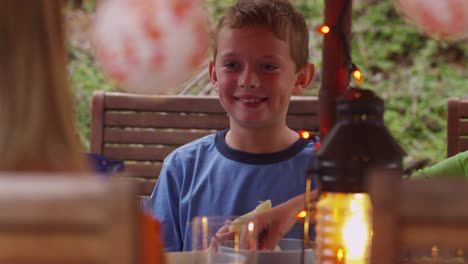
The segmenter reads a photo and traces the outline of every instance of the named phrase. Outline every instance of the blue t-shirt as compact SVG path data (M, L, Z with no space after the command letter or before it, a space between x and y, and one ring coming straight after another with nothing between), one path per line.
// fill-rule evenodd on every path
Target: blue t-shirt
M298 195L305 192L306 171L313 165L315 141L311 140L298 139L295 143L286 149L275 153L255 154L234 150L225 143L226 130L199 139L180 147L166 157L158 181L151 197L152 214L162 222L164 242L167 251L190 251L192 238L189 223L194 216L241 215L254 209L260 201L271 200L274 207ZM290 231L286 237L302 238L303 234L299 227Z

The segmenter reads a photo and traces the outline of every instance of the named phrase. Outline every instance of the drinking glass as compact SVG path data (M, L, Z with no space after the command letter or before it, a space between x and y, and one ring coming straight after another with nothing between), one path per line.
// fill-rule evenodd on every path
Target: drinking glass
M230 253L226 253L207 251L192 251L190 252L170 252L166 253L167 264L245 264L245 257Z
M314 250L308 247L303 251L303 239L292 239L284 238L279 241L278 248L273 250L259 250L261 247L261 238L263 234L257 228L251 218L238 218L230 216L201 216L193 219L191 223L193 241L192 246L194 252L199 251L237 254L235 255L240 257L243 256L247 264L273 264L296 263L312 263L315 256ZM303 224L300 223L291 230L297 235L303 233ZM228 228L234 224L235 227Z
M239 249L256 248L256 236L253 229L253 223L248 221L248 219L243 219L233 216L199 216L192 219L191 223L192 239L192 251L201 251L216 252L222 254L233 254L236 258L235 263L245 263L245 258L239 254ZM227 244L234 245L234 250L230 252L220 252L219 248Z

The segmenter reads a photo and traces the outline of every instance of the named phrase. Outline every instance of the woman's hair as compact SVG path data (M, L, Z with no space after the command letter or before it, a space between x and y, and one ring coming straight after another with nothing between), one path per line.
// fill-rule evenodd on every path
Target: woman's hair
M88 170L74 127L73 103L68 83L63 7L65 0L3 0L0 9L0 160L0 170L13 171L63 171L76 172Z
M287 0L238 0L235 5L225 11L224 15L220 18L215 32L214 41L214 57L216 60L217 48L217 44L219 32L225 27L235 28L254 27L265 27L270 31L278 38L287 42L290 47L290 55L296 65L296 71L302 69L308 61L309 53L308 45L309 41L309 33L304 16Z

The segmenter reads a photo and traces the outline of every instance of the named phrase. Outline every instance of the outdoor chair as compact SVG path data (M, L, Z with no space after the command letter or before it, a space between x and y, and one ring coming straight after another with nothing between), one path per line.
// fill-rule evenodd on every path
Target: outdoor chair
M111 159L125 161L126 172L133 174L132 179L137 182L139 196L150 196L159 175L164 158L177 147L211 133L228 128L229 124L229 119L216 96L195 96L179 95L175 96L145 95L113 92L95 91L93 95L91 115L91 153L99 154ZM318 97L293 97L289 109L287 120L288 125L295 130L306 130L318 135Z
M468 99L463 99L452 97L447 100L447 157L450 157L460 152L468 150Z
M9 173L2 172L0 178L0 263L13 263L17 264L42 263L52 264L73 263L116 264L131 264L140 263L139 253L141 249L139 244L138 209L134 185L123 179L112 179L108 181L104 181L95 175L64 175Z
M450 263L446 262L464 254L462 249L468 249L468 208L467 204L468 198L468 182L460 180L436 179L403 180L396 174L382 171L373 175L370 179L369 191L373 205L373 221L372 264L421 263L416 261L428 260L432 263Z

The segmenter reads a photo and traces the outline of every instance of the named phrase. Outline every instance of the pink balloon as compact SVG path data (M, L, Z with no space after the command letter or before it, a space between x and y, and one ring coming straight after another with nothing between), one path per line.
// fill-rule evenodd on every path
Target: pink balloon
M404 16L410 20L415 26L429 35L437 38L451 40L455 40L467 37L468 35L468 0L395 0L395 3Z
M209 34L207 17L201 0L102 0L96 14L94 29L94 45L95 55L103 70L126 91L138 93L164 93L177 88L190 77L206 58L209 42Z

